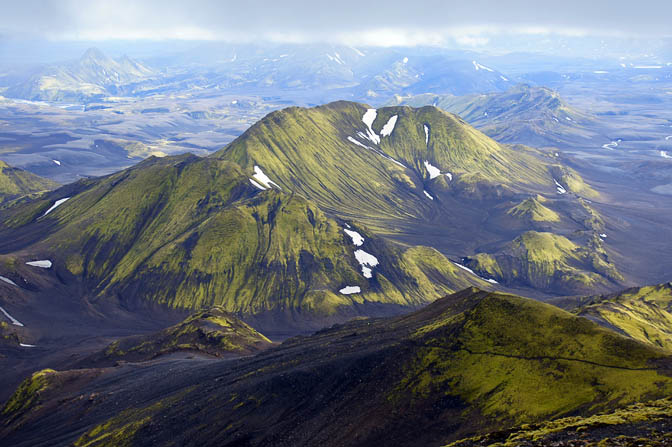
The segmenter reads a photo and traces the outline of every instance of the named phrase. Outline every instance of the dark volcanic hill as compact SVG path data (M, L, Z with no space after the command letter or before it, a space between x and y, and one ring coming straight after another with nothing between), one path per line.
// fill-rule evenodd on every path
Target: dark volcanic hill
M444 445L453 440L566 416L587 416L644 400L667 397L672 389L670 352L623 337L588 320L535 301L512 296L469 289L440 300L415 313L393 319L361 320L318 332L313 336L295 338L251 358L229 361L178 360L97 370L41 371L25 381L2 410L0 440L18 446L52 443L83 445L268 445L281 446L326 445Z

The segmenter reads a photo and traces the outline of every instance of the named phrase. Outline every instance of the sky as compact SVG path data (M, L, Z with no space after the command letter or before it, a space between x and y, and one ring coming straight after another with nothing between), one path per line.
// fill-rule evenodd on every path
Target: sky
M546 35L657 38L671 35L672 1L666 0L578 0L550 1L506 0L494 1L472 0L390 0L382 1L340 0L274 0L219 0L87 0L0 0L0 40L99 41L124 40L220 40L238 42L259 41L294 43L322 42L378 46L442 45L450 41L466 47L486 46L499 35L541 36Z

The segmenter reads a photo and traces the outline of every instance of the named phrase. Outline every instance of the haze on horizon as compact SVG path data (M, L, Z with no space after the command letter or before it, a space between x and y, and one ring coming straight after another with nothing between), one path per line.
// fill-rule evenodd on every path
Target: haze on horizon
M177 0L136 2L129 0L88 2L79 0L13 1L3 0L0 21L0 55L8 59L19 57L27 58L42 47L42 57L58 57L60 49L94 44L120 47L136 41L153 48L163 47L167 41L293 44L323 43L368 46L427 46L500 52L513 51L562 52L587 54L586 45L594 52L613 40L613 46L639 52L654 51L671 53L669 18L672 14L672 3L659 0L647 0L636 2L598 0L591 2L572 0L561 2L538 2L527 0L513 0L506 3L478 0L468 2L431 0L410 3L397 0L370 3L345 0L337 3L305 0L241 2L233 1L195 0L187 3Z

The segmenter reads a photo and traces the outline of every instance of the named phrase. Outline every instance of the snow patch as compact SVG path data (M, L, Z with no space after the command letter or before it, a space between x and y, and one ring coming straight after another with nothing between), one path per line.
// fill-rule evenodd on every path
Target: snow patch
M354 47L350 47L355 53L361 57L365 57L366 55L362 52L356 48Z
M661 157L668 159L672 159L672 155L671 157L667 152L668 151L662 151L661 149L660 153Z
M477 274L471 269L467 267L456 262L453 262L453 264L462 269L483 280L489 283L494 284L498 284L497 280L491 279L487 279L482 277Z
M390 117L388 121L383 127L380 134L382 138L383 137L391 135L396 125L396 124L398 117L399 116L395 115L391 117Z
M558 181L554 179L558 195L559 194L566 194L567 191L566 190Z
M340 293L346 295L352 294L361 293L361 290L359 286L347 286L339 290Z
M61 166L61 162L58 160L54 160L56 159L52 160L52 162L59 166Z
M372 125L376 118L377 114L377 109L368 109L365 113L362 118L362 120L367 127L367 138L371 141L376 144L380 144L380 137L372 130Z
M375 150L373 148L362 143L350 136L348 136L347 139L354 144L355 144L363 148L371 150Z
M251 179L249 179L252 185L261 190L265 190L268 189L264 187L257 182L253 179L249 178Z
M660 65L637 65L633 67L636 69L661 69L664 67Z
M598 235L602 238L607 238L607 234L606 233L602 233Z
M666 136L665 140L668 141L672 139L672 135L668 136Z
M43 215L44 217L60 205L69 199L69 197L65 197L65 198L60 199L55 202Z
M425 124L423 125L425 133L425 137L426 145L428 145L429 137L429 127Z
M612 142L602 145L602 148L611 150L615 150L613 149L618 146L618 141L612 141Z
M490 68L478 63L475 60L471 62L473 64L476 71L477 71L481 69L491 72L494 72L494 70Z
M0 276L0 281L2 281L11 285L16 286L18 285L10 279L3 276Z
M391 157L380 150L366 145L358 141L352 137L348 135L347 139L352 143L365 149L370 150L392 162L402 167L406 168L406 166ZM364 138L368 138L360 132L358 133Z
M354 254L362 269L362 273L365 278L372 278L372 268L378 265L378 259L374 256L368 253L361 249L359 249L354 252Z
M344 232L348 235L349 235L352 240L352 243L356 246L360 246L364 243L364 239L362 235L354 230L344 229Z
M404 64L407 64L409 59L407 58L409 57L404 57L402 61L403 61Z
M25 347L30 348L36 347L36 345L27 344L21 343L19 343L20 348L21 347Z
M23 327L24 325L9 314L5 309L0 306L0 312L1 312L9 319L12 324L18 326Z
M430 179L433 179L441 175L441 173L440 169L432 165L429 161L425 161L424 164L430 176Z
M428 197L430 200L434 200L434 198L425 190L423 190L423 192L427 198Z
M597 71L593 71L594 74L606 74L610 73L608 71L598 70Z
M26 262L27 265L47 269L52 267L52 262L49 260L37 260L39 261L34 261Z
M255 165L254 168L255 173L253 176L256 181L267 188L270 188L272 184L280 189L282 188L276 183L270 180L270 179L262 170L259 166Z

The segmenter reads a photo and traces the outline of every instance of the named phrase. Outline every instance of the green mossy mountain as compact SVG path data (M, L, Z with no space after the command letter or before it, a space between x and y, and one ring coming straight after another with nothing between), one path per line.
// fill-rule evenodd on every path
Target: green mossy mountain
M196 310L219 306L265 328L286 326L304 329L358 315L387 314L422 305L447 293L473 284L487 286L485 282L462 271L437 251L426 247L404 247L378 238L351 222L364 238L363 245L357 247L344 231L346 224L328 216L312 202L292 192L275 189L259 191L237 164L224 160L185 155L175 157L151 158L131 168L109 176L68 186L40 199L10 210L6 222L12 232L21 229L34 237L29 250L53 261L55 270L65 277L83 281L94 303L118 303L128 310L158 305L179 310ZM355 256L357 249L373 255L379 264L372 267L371 278L366 278ZM71 198L44 217L44 211L63 195ZM347 287L360 287L360 293L343 294L340 290Z
M54 189L59 186L56 182L38 176L22 169L11 167L0 159L0 204L11 199L17 198L35 193L43 192Z
M559 294L563 293L570 294L585 292L606 287L610 284L619 284L624 278L609 260L606 254L600 247L585 247L577 244L563 236L547 232L528 231L512 241L500 251L494 254L480 253L466 259L466 265L479 273L508 285L528 285L537 289Z
M120 361L142 362L158 358L163 355L179 352L188 352L201 353L209 356L226 357L250 355L269 348L272 344L270 340L237 318L219 307L215 307L208 310L194 314L180 323L153 334L127 337L114 342L102 351L94 354L79 362L79 366L93 367L111 366Z
M504 92L496 92L484 94L459 96L430 94L423 94L405 97L399 96L389 104L417 107L432 105L458 115L486 134L500 142L529 144L536 147L553 146L564 143L571 144L571 137L587 138L591 133L584 127L594 119L589 115L579 111L569 105L554 91L548 88L519 84Z
M387 107L377 110L370 131L363 121L367 106L343 101L308 109L293 107L269 114L214 156L236 162L248 173L257 165L275 182L283 188L302 194L326 210L342 215L355 214L364 218L405 218L422 216L434 204L423 195L423 190L439 195L446 190L473 197L498 196L516 191L537 192L541 190L554 191L555 187L550 169L554 161L543 153L530 148L501 145L473 128L457 117L434 107L413 108L407 107ZM382 136L382 130L395 115L396 123L388 136ZM443 175L431 176L426 162L437 168Z
M116 445L122 437L126 445L163 444L191 445L210 444L281 445L440 445L469 437L570 416L588 417L643 401L667 398L672 390L670 352L631 339L555 307L524 298L471 288L437 301L416 312L402 317L355 321L318 332L310 337L297 337L251 358L180 370L182 374L168 373L180 365L159 363L139 370L127 368L86 382L91 399L77 399L82 389L66 390L37 400L19 417L6 422L0 436L18 446L38 443L47 436L57 436L65 442L99 446ZM121 387L135 399L107 398L110 387ZM62 422L67 420L78 420L76 430Z
M580 304L572 309L573 312L616 330L634 339L672 351L672 283L665 284L628 289L620 293L600 296L594 296L582 299Z
M517 205L511 208L507 212L507 214L523 219L530 220L536 222L559 222L561 219L557 213L543 204L548 201L544 197L539 195L524 200Z

